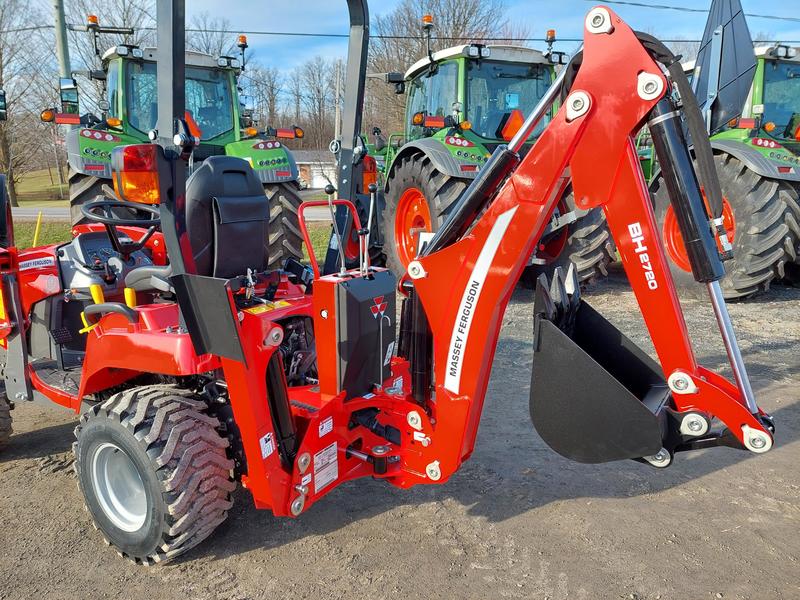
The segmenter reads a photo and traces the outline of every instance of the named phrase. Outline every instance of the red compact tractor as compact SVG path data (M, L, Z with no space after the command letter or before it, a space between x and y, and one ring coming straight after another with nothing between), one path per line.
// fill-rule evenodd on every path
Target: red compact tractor
M100 199L83 206L84 215L104 229L80 233L71 242L21 251L14 246L10 221L2 222L0 333L5 355L5 396L0 399L0 441L7 442L12 404L43 397L81 413L74 446L77 477L92 519L107 540L124 556L145 564L170 559L204 540L226 517L237 482L249 490L257 507L295 518L339 485L359 477L374 477L401 488L446 482L472 454L504 311L535 243L542 235L570 177L581 208L602 206L656 350L656 363L581 299L574 271L539 282L534 303L534 359L529 411L540 435L558 454L585 463L630 459L666 468L679 452L722 445L761 454L773 447L773 422L755 403L717 281L724 273L680 121L686 113L690 131L702 122L679 64L664 46L647 35L635 33L607 7L594 8L585 19L585 48L562 73L509 145L499 148L415 260L400 284L388 270L369 266L365 229L356 222L362 241L360 267L327 275L290 259L281 270L267 270L268 215L260 182L246 161L213 156L184 180L193 141L183 116L184 1L158 1L159 114L156 143L121 147L113 155L117 200ZM697 364L666 260L634 144L635 134L647 122L697 279L707 284L736 379L732 382ZM516 152L560 93L564 99L554 119L522 160ZM169 263L155 264L146 248L149 235L160 223ZM361 0L348 0L355 30L365 27L367 12ZM144 190L157 190L161 209L134 202ZM144 211L144 220L120 221L118 208ZM707 194L720 193L713 169L703 185ZM697 162L712 160L709 147L696 144ZM332 204L353 208L346 199ZM396 321L398 293L403 301Z

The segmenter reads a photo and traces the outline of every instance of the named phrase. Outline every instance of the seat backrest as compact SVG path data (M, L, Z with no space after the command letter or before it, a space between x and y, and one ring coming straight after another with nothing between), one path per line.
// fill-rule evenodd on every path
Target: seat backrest
M262 185L249 163L239 158L224 156L214 156L206 159L186 181L186 227L198 275L229 278L246 274L248 268L258 271L266 270L268 263L268 231L269 213L268 202Z

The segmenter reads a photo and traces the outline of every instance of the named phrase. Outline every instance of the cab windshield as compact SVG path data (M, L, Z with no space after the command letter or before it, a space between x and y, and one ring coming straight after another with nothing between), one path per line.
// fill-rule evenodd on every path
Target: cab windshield
M226 71L187 66L185 72L185 102L186 110L196 122L201 133L201 140L210 140L232 130L234 124L231 79ZM157 115L157 95L156 64L151 62L129 62L127 66L126 90L128 121L133 127L142 132L148 132L156 127Z
M468 62L466 112L471 123L473 132L485 138L502 139L501 126L512 111L519 110L525 118L530 114L551 84L551 71L543 65L532 64L504 63L485 60ZM538 124L533 135L539 135L550 118L545 116Z
M764 67L764 85L763 102L764 108L763 123L771 122L775 124L774 135L781 137L794 137L794 132L800 125L800 62L789 62L767 61Z

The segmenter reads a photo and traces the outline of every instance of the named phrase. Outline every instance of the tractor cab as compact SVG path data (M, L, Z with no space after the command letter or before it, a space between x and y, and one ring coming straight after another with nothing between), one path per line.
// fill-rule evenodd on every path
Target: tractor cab
M800 48L777 44L772 46L756 48L757 65L756 80L761 82L760 89L760 103L754 98L750 114L760 117L761 130L769 138L773 139L796 156L800 155ZM754 97L757 92L754 86Z
M459 138L466 139L469 144L445 144L453 147L453 153L457 159L464 157L469 162L485 162L485 153L478 153L477 147L492 151L499 144L510 140L550 86L554 77L554 67L542 52L527 48L508 46L488 46L473 44L453 47L436 52L412 65L405 74L407 99L405 137L409 140L433 136L450 129ZM537 125L537 133L542 131L548 122L547 118Z

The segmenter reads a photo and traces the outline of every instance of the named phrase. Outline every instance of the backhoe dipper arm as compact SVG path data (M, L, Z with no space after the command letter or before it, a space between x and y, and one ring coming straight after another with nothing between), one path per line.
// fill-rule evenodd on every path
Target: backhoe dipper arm
M659 101L670 92L669 81L630 28L608 8L598 6L586 18L583 62L563 105L529 153L495 194L486 211L459 240L418 259L409 266L409 275L426 314L433 338L433 376L435 395L428 394L426 426L437 430L433 445L416 460L409 455L407 468L424 473L434 456L443 479L453 473L473 448L503 315L516 284L559 199L565 177L572 177L578 207L586 209L602 206L657 353L663 375L672 389L672 412L678 417L692 411L719 418L740 443L754 451L764 451L748 442L759 437L767 448L772 445L771 431L747 407L746 400L734 384L697 364L657 229L647 188L635 150L634 137Z

